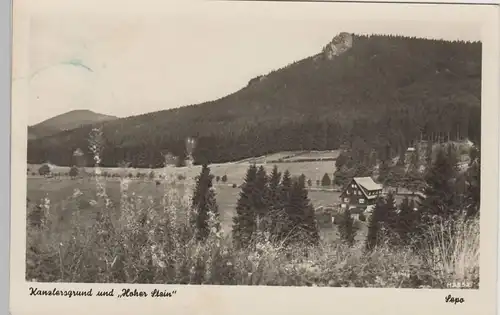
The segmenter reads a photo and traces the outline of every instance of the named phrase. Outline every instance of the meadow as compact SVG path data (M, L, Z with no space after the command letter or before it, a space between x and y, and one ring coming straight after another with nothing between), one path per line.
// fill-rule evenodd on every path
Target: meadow
M82 195L80 199L80 210L86 212L92 213L93 208L89 203L96 194L97 186L96 180L92 178L85 178L71 179L68 177L54 178L32 177L27 179L27 197L29 201L27 206L32 207L40 204L45 197L50 200L52 207L59 209L63 213L67 199L72 197L75 190L81 191ZM241 189L230 184L215 184L216 199L219 207L221 225L225 233L230 233L232 224L232 218L235 212L236 203ZM159 185L157 185L157 180L143 179L129 179L128 191L137 196L161 198L166 189L177 189L182 195L184 188L184 183L179 182L174 185L165 183L165 181L158 181ZM340 193L333 191L314 191L309 191L309 197L312 203L315 207L322 206L333 206L338 203ZM107 193L111 201L119 208L121 203L120 180L109 178L103 181ZM336 237L335 229L333 225L328 228L324 228L322 232L330 238Z
M281 172L288 170L293 175L298 176L302 174L313 181L320 180L326 172L332 179L335 168L335 161L309 161L288 163L284 162L268 163L259 160L254 163L258 166L263 166L269 174L275 164ZM225 175L228 177L227 183L239 185L242 183L249 165L255 162L244 160L242 161L209 165L212 175L221 177ZM138 168L113 168L101 167L101 172L106 172L110 174L132 174L135 178L138 173L149 174L152 170L157 176L162 173L164 169ZM181 167L171 168L168 172L174 176L181 175L185 177L193 178L198 175L201 169L201 165L195 165L190 167ZM39 177L38 170L41 165L33 164L28 164L28 178ZM53 166L52 173L66 174L69 173L70 167L60 166ZM87 171L92 173L92 168L88 168Z
M48 178L41 176L36 172L41 165L30 164L28 168L27 189L28 206L33 206L40 203L42 199L46 197L50 200L53 207L64 208L64 203L77 189L83 193L81 198L88 199L81 202L82 211L91 211L91 207L87 202L96 194L97 184L95 178L83 178L71 179L68 175L70 167L53 166L52 173L61 175L56 177ZM309 189L308 196L314 208L322 207L336 207L339 203L340 192L335 190L331 187L318 186L317 183L326 172L333 180L334 161L294 161L300 157L313 158L330 158L333 152L327 151L309 152L298 151L294 152L284 152L268 155L265 159L270 160L277 158L288 159L294 162L262 163L254 163L258 166L263 165L269 175L275 164L281 172L288 170L294 177L303 174L312 181L312 185ZM191 180L200 173L201 166L197 165L189 167L173 167L168 169L170 176L177 179L175 184L169 184L162 180L158 180L160 175L165 173L165 169L127 168L100 168L100 172L124 176L132 174L133 178L128 179L128 191L138 196L154 196L158 198L167 190L174 188L182 193L186 182L178 179L179 175ZM231 230L232 220L240 191L239 187L243 182L247 169L252 161L243 160L237 162L209 165L211 172L215 177L227 176L227 182L214 182L217 203L219 207L221 226L227 235ZM120 187L121 181L120 177L109 177L101 180L111 201L120 208ZM318 220L323 222L320 232L324 239L333 240L338 239L338 234L334 225L326 223L329 218L320 218L318 213ZM359 222L361 230L358 234L358 238L362 239L366 233L366 224ZM152 179L147 177L143 179L136 178L137 174L148 174L153 171L156 177ZM404 197L397 195L395 200L399 203ZM86 168L86 172L94 173L94 168Z

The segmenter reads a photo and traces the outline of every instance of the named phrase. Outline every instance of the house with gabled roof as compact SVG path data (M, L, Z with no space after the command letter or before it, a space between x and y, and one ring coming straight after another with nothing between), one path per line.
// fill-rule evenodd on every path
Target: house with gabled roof
M341 206L342 210L347 210L354 214L358 214L365 211L369 208L374 205L378 197L381 196L383 188L381 184L377 183L370 177L354 177L343 190L340 196L341 200Z

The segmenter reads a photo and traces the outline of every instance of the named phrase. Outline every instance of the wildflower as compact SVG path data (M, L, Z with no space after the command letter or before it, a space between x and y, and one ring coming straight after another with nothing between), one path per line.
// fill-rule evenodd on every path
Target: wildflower
M83 195L83 194L80 189L76 188L75 188L73 192L73 198L76 198L82 195Z
M118 256L115 256L115 257L112 262L110 266L112 268L115 264L117 260Z
M152 257L153 264L160 267L161 268L165 268L166 266L166 264L158 258L157 254L156 253L152 253L151 257Z

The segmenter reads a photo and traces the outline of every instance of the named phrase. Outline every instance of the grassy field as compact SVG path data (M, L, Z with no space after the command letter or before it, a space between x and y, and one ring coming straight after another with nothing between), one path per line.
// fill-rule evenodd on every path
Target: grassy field
M81 191L82 195L80 198L80 210L84 212L92 212L92 207L89 202L94 198L97 188L95 179L44 178L39 177L37 178L28 178L27 183L27 197L29 201L28 206L33 206L40 203L43 197L47 197L50 201L52 206L62 213L65 213L65 202L73 195L75 190ZM235 212L236 203L240 192L240 188L234 188L226 184L216 185L216 196L221 216L221 223L223 228L226 233L231 230L232 222L232 218ZM170 188L165 185L162 180L160 185L156 185L156 181L146 180L135 180L133 179L129 181L128 191L144 198L152 197L159 198L163 195L165 190ZM331 206L337 204L339 199L339 193L331 191L309 191L309 197L315 207L322 206ZM103 181L108 195L117 208L121 207L120 202L121 196L119 179L108 179ZM334 228L330 229L324 229L325 237L332 238L335 234ZM176 187L180 194L182 194L184 184L181 181Z
M303 160L334 160L339 156L340 152L339 150L334 150L332 151L318 151L302 152L292 156L283 159L283 161L288 162L295 162Z
M89 221L84 225L92 225L95 209L91 206L90 201L95 198L97 190L97 181L91 178L81 179L71 179L67 177L55 178L29 177L27 181L27 189L28 207L32 207L41 202L42 198L48 197L53 208L60 214L61 220L60 231L64 230L69 216L67 203L76 190L81 192L78 209L84 213ZM241 188L233 188L231 184L216 184L216 199L219 207L221 224L225 234L230 234L232 223L232 219ZM161 198L166 190L172 189L171 185L166 185L164 181L158 181L146 179L129 179L128 191L145 199L149 197L156 199ZM321 206L330 207L338 205L340 193L335 191L309 190L308 195L315 209ZM115 208L121 208L121 201L120 180L115 178L108 178L102 181L105 185L107 193ZM320 226L320 233L323 240L334 240L338 238L336 226L327 223L329 219L318 214L317 221L324 222ZM293 165L295 170L307 170L307 164L324 162L297 162L289 165ZM358 222L360 228L357 239L362 240L366 234L366 223ZM182 195L185 182L179 181L175 188ZM227 168L232 170L231 176L235 177L235 167ZM396 196L396 201L400 202L403 196Z
M328 161L321 161L322 158L333 158L338 155L338 151L314 151L310 152L298 151L293 152L283 152L271 154L266 156L242 160L241 161L209 165L212 175L221 177L225 174L228 178L228 184L234 184L239 185L242 183L247 170L250 164L254 163L258 166L263 165L269 173L275 164L281 172L289 170L292 175L298 176L303 174L314 182L321 179L326 172L332 179L335 168L335 162L330 160ZM148 173L152 171L158 175L162 173L165 169L129 168L125 169L121 168L111 168L101 167L101 172L106 172L112 174L121 174L124 172L127 174ZM194 178L202 170L200 165L189 167L172 168L169 172L175 175L184 175L185 177ZM29 177L36 177L39 169L41 165L33 164L28 164L28 173ZM64 166L53 166L52 173L66 174L69 173L70 167ZM307 158L308 161L299 161L303 158ZM88 168L87 171L92 172L93 168ZM281 158L284 162L276 162ZM310 161L308 160L317 159L317 161Z

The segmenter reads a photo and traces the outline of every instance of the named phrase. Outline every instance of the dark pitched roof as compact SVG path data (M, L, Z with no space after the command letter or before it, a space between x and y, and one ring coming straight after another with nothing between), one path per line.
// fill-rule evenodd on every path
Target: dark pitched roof
M381 190L383 186L377 183L370 177L355 177L354 180L357 184L367 191Z
M377 183L370 177L356 177L352 179L355 181L355 182L361 189L366 198L370 200L373 199L377 198L377 195L369 195L368 191L369 192L373 191L382 190L383 186Z

